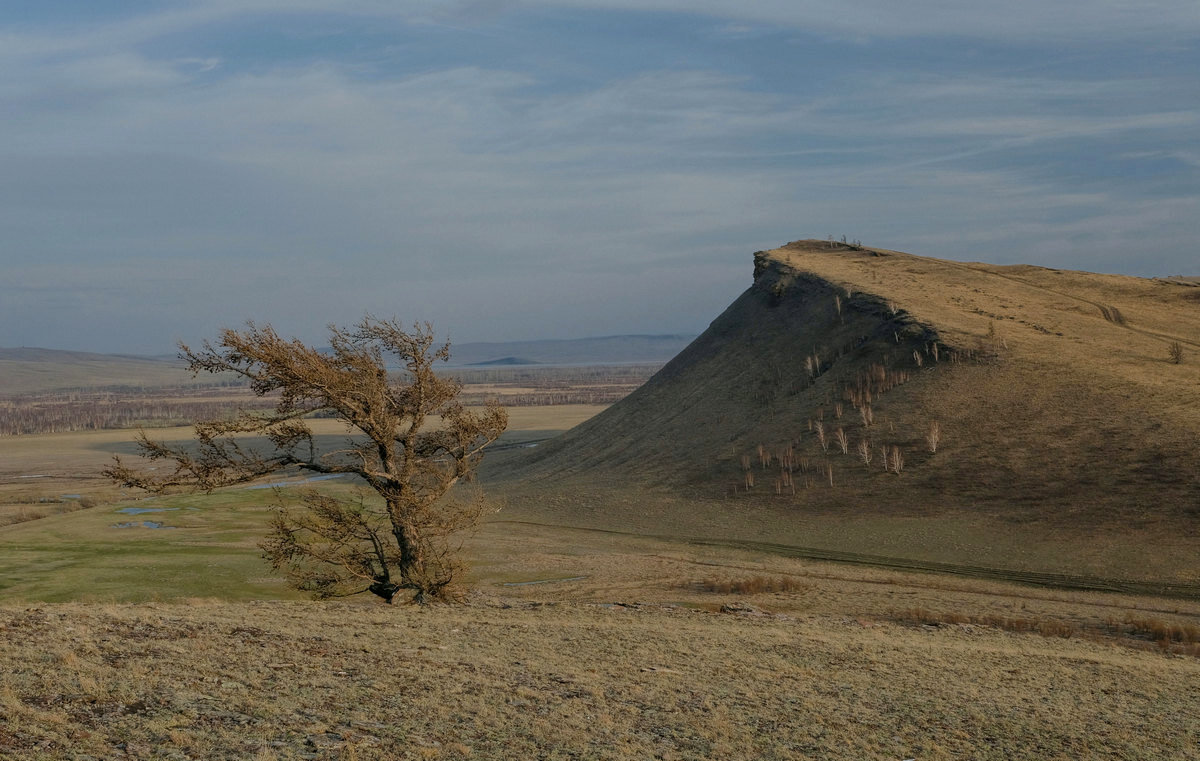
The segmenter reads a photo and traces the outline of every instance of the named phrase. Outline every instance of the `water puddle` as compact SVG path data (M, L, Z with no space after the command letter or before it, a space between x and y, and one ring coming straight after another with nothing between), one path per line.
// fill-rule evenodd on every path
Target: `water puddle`
M155 507L151 508L129 507L116 510L117 513L129 515L139 515L147 513L170 511L178 510L180 508L175 508Z
M325 474L313 476L299 480L293 481L288 481L274 482L266 484L252 485L243 488L250 490L256 490L280 487L289 487L344 477L346 474L339 473L335 474Z
M152 529L173 529L177 527L165 526L163 523L154 521L133 521L115 524L114 523L113 528L136 528L140 527Z
M516 582L506 582L499 584L502 586L511 587L515 587L535 585L555 583L577 581L589 578L586 576L577 576L573 577L524 581Z

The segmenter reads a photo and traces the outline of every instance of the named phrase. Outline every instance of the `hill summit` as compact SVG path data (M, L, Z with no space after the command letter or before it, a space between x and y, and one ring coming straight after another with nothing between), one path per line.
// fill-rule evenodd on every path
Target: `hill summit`
M528 482L619 484L660 487L696 497L794 502L819 509L929 515L964 510L1015 520L1039 518L1079 525L1126 523L1145 525L1200 519L1200 287L1183 280L1156 280L1051 269L946 261L883 249L805 239L754 255L753 283L711 326L639 390L591 420L537 448L513 465L506 478Z

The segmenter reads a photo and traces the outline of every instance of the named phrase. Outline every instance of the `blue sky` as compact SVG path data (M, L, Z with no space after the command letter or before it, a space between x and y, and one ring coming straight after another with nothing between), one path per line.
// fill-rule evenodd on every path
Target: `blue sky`
M700 331L750 282L750 252L805 237L841 236L924 255L1143 275L1200 274L1200 5L1194 2L886 0L742 2L662 0L420 1L223 0L110 2L6 0L0 17L0 345L157 353L251 319L270 322L283 333L319 342L328 323L352 323L365 312L428 321L456 342Z

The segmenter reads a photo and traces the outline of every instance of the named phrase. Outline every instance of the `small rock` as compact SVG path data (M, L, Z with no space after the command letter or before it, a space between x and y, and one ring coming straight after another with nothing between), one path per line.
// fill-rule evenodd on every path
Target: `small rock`
M304 742L306 746L317 749L330 749L339 747L345 743L344 739L340 734L334 733L323 733L325 734L309 735Z

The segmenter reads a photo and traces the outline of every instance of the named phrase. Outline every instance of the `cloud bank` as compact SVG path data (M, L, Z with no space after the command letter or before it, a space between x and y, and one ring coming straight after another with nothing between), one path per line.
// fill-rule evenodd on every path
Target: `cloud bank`
M542 2L482 3L257 2L142 3L70 18L0 10L0 105L14 117L0 121L0 344L156 353L252 318L315 341L328 322L350 323L366 312L432 321L457 340L497 340L642 332L698 332L749 282L748 253L801 237L847 234L870 243L934 256L1156 275L1193 271L1200 204L1197 84L1200 13L1194 4L1062 3L970 8L960 3L812 3Z

